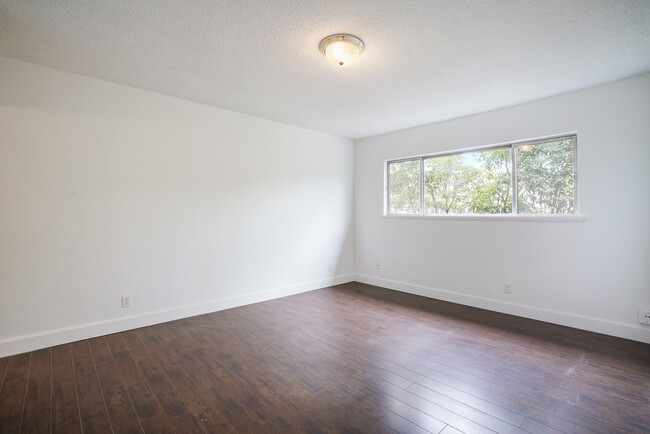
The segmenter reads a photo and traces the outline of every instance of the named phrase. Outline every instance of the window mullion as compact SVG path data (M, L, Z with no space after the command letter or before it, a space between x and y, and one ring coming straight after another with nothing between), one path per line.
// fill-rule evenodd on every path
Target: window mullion
M425 213L425 211L424 213L425 207L424 202L425 198L424 189L424 159L422 156L420 159L420 188L421 204L421 208L420 213L423 217Z
M573 212L575 215L579 215L579 206L578 183L578 177L577 154L577 136L575 136L573 140L573 182L574 187L573 191L574 195L574 207Z
M511 167L512 175L512 214L514 215L518 214L518 180L517 157L518 147L513 145L511 155L512 163L511 161L512 169Z
M385 171L385 194L386 199L384 202L384 214L386 215L391 213L390 194L390 167L391 163L387 162L384 169Z

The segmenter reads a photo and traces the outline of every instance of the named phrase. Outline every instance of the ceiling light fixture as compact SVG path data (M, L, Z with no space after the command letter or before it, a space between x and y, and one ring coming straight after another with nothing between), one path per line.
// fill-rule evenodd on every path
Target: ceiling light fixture
M320 43L320 51L326 56L329 61L338 66L347 66L354 61L364 48L364 44L362 40L355 36L347 34L333 34L323 39Z

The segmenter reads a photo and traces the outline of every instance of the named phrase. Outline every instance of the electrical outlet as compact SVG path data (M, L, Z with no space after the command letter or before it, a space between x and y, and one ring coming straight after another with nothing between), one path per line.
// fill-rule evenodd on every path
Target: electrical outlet
M639 308L638 311L638 322L644 324L650 324L650 309L644 308Z
M129 295L125 295L123 296L122 297L122 308L130 307L131 305L131 296Z
M375 266L376 270L380 270L381 269L381 265L380 261L376 261Z
M503 292L507 294L512 294L512 285L510 282L506 282L504 283Z
M329 264L328 269L329 273L332 273L333 271L333 265L331 264Z

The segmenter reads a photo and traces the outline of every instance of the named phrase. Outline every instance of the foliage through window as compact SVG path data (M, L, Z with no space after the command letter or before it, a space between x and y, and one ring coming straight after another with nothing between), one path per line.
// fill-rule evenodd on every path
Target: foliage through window
M421 208L420 179L420 159L416 160L406 161L392 163L390 166L391 191L393 192L393 197L391 201L391 213L396 214L412 214L419 213Z
M518 213L529 214L573 214L575 206L574 201L575 191L574 140L561 140L539 144L518 146L517 155L518 193Z
M576 136L567 136L548 140L504 145L465 152L427 156L387 162L387 213L395 215L538 214L576 214L576 169L575 165L576 147Z

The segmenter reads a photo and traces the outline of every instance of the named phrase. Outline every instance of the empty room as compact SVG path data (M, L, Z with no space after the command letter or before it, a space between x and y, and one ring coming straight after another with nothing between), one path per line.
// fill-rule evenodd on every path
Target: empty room
M125 0L92 1L0 0L0 433L650 433L650 2L646 0L302 0Z

